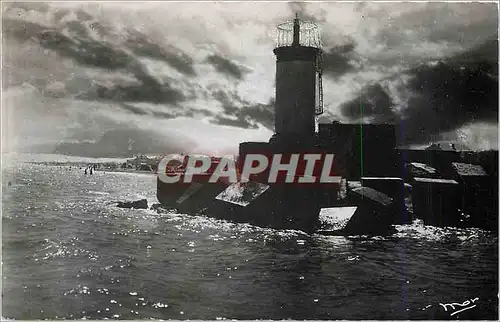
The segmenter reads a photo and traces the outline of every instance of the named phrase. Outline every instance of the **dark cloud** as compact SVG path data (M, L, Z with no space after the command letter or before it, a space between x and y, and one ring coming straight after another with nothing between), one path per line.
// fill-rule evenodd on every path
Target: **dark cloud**
M217 54L212 54L207 57L206 60L209 63L220 73L230 76L239 80L241 80L247 71L246 69L236 64L230 60Z
M145 73L140 71L140 69L135 70L132 70L139 83L127 84L115 84L112 86L106 86L95 83L86 91L76 96L76 99L89 100L110 100L116 102L146 102L158 104L163 103L168 103L174 105L186 100L183 93L170 87L169 84L161 84L153 77Z
M436 30L430 33L428 39L429 41L438 43L441 42L466 43L476 43L479 41L484 40L493 36L493 37L497 38L496 26L498 26L498 21L485 21L485 23L466 26L462 25L458 25L453 28L446 29L440 30Z
M358 60L357 56L355 52L356 44L352 39L348 39L347 43L323 50L323 70L324 74L330 77L337 78L351 72L356 71L356 67L354 63ZM297 13L300 20L312 21L320 25L326 25L326 11L322 9L316 14L312 14L308 9L310 8L310 4L302 2L289 2L288 5L294 17ZM326 43L329 43L328 39L334 37L330 30L322 30L321 36ZM336 38L334 42L339 41Z
M463 24L463 19L466 14L471 15L488 12L488 6L493 13L498 11L497 4L490 3L463 3L459 5L462 10L452 10L450 4L446 3L429 2L418 9L395 16L390 16L390 21L385 28L381 29L374 38L379 44L384 44L389 48L403 45L411 48L418 42L424 40L434 43L448 43L461 44L466 46L470 46L484 41L491 36L498 28L498 18L496 14L489 15L485 15L483 20L468 24ZM407 31L410 31L410 37Z
M214 98L221 103L222 107L227 114L233 115L237 113L239 109L235 105L242 104L248 104L248 103L240 98L236 93L232 92L229 93L223 90L214 90L211 95Z
M90 36L90 29L102 35L107 34L106 27L95 20L93 16L82 10L75 10L76 20L71 20L56 27L48 27L37 24L16 19L3 19L3 30L6 35L22 42L30 40L38 42L41 47L51 50L63 57L71 59L83 66L88 66L101 69L105 71L114 70L133 75L137 81L129 84L117 83L103 85L89 79L90 85L88 91L82 93L81 89L77 89L78 99L93 100L109 100L119 102L134 102L169 103L174 105L186 99L185 94L178 90L173 89L168 83L164 83L152 76L136 57L132 55L126 49L131 50L136 55L164 61L171 66L181 72L191 76L195 75L192 59L184 53L172 47L164 49L142 33L129 30L125 35L125 40L119 45ZM67 10L56 11L56 20L60 19L72 12ZM38 10L37 6L29 6L30 10Z
M349 43L342 45L334 47L328 50L323 52L323 74L336 78L356 70L356 66L354 65L355 59L354 51L355 49L355 42L349 42Z
M82 64L105 69L113 69L124 68L136 59L116 45L91 37L89 29L102 36L109 34L108 28L99 23L92 15L80 9L74 12L78 20L72 20L62 23L61 19L73 12L65 9L59 9L54 12L55 20L62 24L58 27L51 28L22 20L4 19L4 32L24 41L31 39L37 39L42 46L55 51L62 56L71 58ZM182 73L191 76L196 75L193 65L193 59L183 52L170 45L164 48L147 36L137 30L128 29L125 35L122 46L132 51L135 55L163 61ZM19 9L39 11L38 5L21 6ZM68 37L62 33L63 28L69 33Z
M160 109L166 109L166 107L161 105L157 105L155 110L150 109L146 109L141 107L130 104L123 103L119 105L122 109L135 115L143 116L147 115L162 119L173 119L179 117L193 117L197 114L198 115L209 116L213 116L213 113L207 110L197 109L188 109L190 110L182 109L168 109L168 112Z
M75 14L76 14L78 20L83 21L89 21L94 20L94 17L90 14L86 12L85 11L80 9L81 10L76 10Z
M469 50L455 56L448 60L455 65L472 66L481 70L484 72L489 74L493 77L498 78L498 60L499 54L497 37L493 38Z
M218 116L211 120L211 123L221 125L243 128L250 128L254 129L258 128L258 126L249 122L246 120L242 118L234 119L236 120L232 119L222 116Z
M74 39L68 37L56 30L45 30L35 35L42 47L56 51L60 55L74 60L81 64L106 69L110 69L114 70L118 69L127 68L135 60L124 51L116 47L111 44L91 39L84 39L80 38Z
M205 109L196 109L195 112L200 115L208 116L212 116L213 114L212 112Z
M17 20L6 18L2 18L2 31L4 34L4 36L10 36L20 41L21 42L25 42L29 40L33 37L38 33L46 29L46 27L36 23L21 20Z
M108 131L102 135L99 139L94 142L62 142L57 145L53 152L59 154L74 155L88 157L131 157L136 154L154 154L189 152L194 143L170 138L160 135L153 131L148 131L136 129L129 129L117 128Z
M92 100L109 100L119 102L136 102L169 103L174 105L184 100L186 96L181 92L174 89L168 84L163 83L151 76L138 60L116 45L89 37L86 27L80 22L74 21L64 26L70 28L72 36L68 36L55 28L49 28L33 23L17 20L5 19L3 23L5 33L23 42L31 39L36 41L44 48L52 50L63 57L71 59L82 65L108 70L121 70L132 74L138 82L127 84L102 85L90 80L92 84L86 92L78 94L77 99ZM169 62L188 73L192 73L186 66L178 63L169 56L164 56ZM88 20L92 17L80 13L80 16Z
M115 45L106 42L92 37L91 33L95 33L102 37L113 35L111 26L105 26L98 21L90 14L82 9L72 10L60 8L54 8L54 19L60 26L51 28L19 20L7 20L9 31L19 39L26 40L31 38L38 39L43 47L57 51L60 55L74 59L82 64L108 69L124 68L133 58ZM138 56L163 61L182 73L191 76L196 75L193 65L193 60L190 56L173 46L162 46L141 32L129 28L121 37L122 42L120 46L129 50ZM27 11L48 12L48 5L30 3L16 5L11 7ZM75 14L76 18L63 23L62 18ZM63 34L62 30L68 33L68 37Z
M95 21L93 22L88 24L88 27L95 33L101 37L108 35L108 29L102 24L99 22Z
M133 60L127 53L120 49L113 47L113 45L88 38L83 38L88 35L80 23L74 21L68 24L79 37L73 38L65 35L58 30L30 22L20 20L6 19L3 20L3 31L7 36L11 36L22 42L32 39L36 41L44 48L53 50L63 57L70 58L81 64L99 68L115 70L121 68L126 68Z
M274 129L274 100L272 100L267 104L256 104L243 107L240 113L241 117L248 118L256 123L260 124L266 128L271 130Z
M364 89L357 98L341 105L340 110L344 116L354 120L358 120L362 118L367 118L372 119L374 123L378 123L393 122L395 116L392 109L393 105L392 99L382 87L380 84L375 84L369 86Z
M173 114L165 112L159 111L154 111L153 110L152 115L159 118L168 119L172 119L177 117L178 115Z
M72 33L80 37L87 37L89 36L89 32L85 24L79 21L69 21L65 23L65 24Z
M413 70L414 76L410 84L414 95L408 103L408 107L402 116L403 120L401 126L405 137L404 141L409 143L425 141L434 135L454 130L463 125L480 121L498 123L498 80L493 78L476 66L460 66L443 63L433 66L425 66Z
M123 104L119 105L125 110L132 113L136 115L148 115L148 113L142 109L138 107L133 106L129 104Z
M128 30L129 37L124 44L136 54L136 55L159 60L164 61L177 70L182 73L191 76L195 76L196 73L193 67L193 59L183 52L172 46L168 46L168 48L162 48L159 44L140 32L133 30Z
M226 92L222 90L214 90L212 93L212 97L219 101L221 104L225 114L224 116L218 116L213 120L217 124L246 128L257 128L259 124L268 129L274 129L274 100L271 100L268 104L251 103L242 99L234 92ZM236 120L227 118L226 116L232 116L237 118Z
M455 130L464 125L476 122L498 123L498 43L495 39L465 52L435 64L424 64L403 72L410 77L406 90L412 94L401 115L394 115L392 108L392 99L383 89L381 85L375 85L365 88L356 99L345 103L340 107L343 114L352 120L358 120L361 114L360 105L363 105L363 115L371 118L377 122L394 122L399 123L400 143L423 143L441 134Z

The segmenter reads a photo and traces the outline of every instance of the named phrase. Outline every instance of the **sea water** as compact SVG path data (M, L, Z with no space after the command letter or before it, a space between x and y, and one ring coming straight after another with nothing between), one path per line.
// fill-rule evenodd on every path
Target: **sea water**
M22 163L4 166L2 185L2 288L2 317L18 319L350 319L428 319L467 318L498 319L498 238L496 233L474 229L434 228L418 222L405 226L396 226L398 233L385 237L352 236L348 237L332 237L287 230L276 230L183 214L116 208L113 202L146 198L150 204L156 201L156 176L147 174L96 172L92 175L85 175L83 169ZM448 303L463 303L473 300L476 306L454 315ZM463 308L455 305L455 311Z

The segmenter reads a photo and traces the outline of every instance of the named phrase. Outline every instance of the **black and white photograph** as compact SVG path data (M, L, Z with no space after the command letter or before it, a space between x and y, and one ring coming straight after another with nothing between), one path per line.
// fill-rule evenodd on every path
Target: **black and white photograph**
M499 320L498 216L499 2L491 2L191 1L5 1L1 3L2 48L1 125L1 320Z

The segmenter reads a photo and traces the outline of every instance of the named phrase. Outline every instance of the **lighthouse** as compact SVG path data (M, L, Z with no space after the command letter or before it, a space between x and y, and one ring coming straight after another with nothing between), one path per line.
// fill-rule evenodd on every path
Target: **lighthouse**
M232 183L228 181L213 183L202 181L174 185L158 180L157 197L164 208L176 208L181 213L198 214L281 229L298 229L308 232L321 232L327 234L345 234L352 235L393 233L393 223L406 223L413 218L406 215L405 193L407 187L400 174L404 172L405 160L401 161L400 153L396 148L394 124L344 124L336 122L319 124L316 132L317 116L323 113L322 69L322 52L319 29L313 22L301 21L297 15L293 20L277 25L277 43L273 51L276 58L275 132L269 142L242 142L239 146L238 165L245 165L249 155L259 155L248 163L255 167L263 166L246 180ZM335 178L345 178L341 180L322 181L323 172L310 171L306 174L306 155L326 156L313 163L323 169L329 155ZM416 209L431 209L424 201L433 196L428 193L414 204ZM420 178L421 185L442 184L442 178L432 183L426 178ZM456 216L455 206L450 204L449 216ZM425 160L426 151L424 157L415 155L417 161ZM308 182L299 180L301 177L308 178ZM271 181L271 168L274 177Z
M296 141L307 142L314 138L316 130L316 117L323 112L322 70L321 63L322 50L319 29L317 25L311 22L299 20L297 14L294 20L279 24L277 28L277 43L274 52L276 59L276 79L275 120L275 137L279 140L288 140L292 138Z

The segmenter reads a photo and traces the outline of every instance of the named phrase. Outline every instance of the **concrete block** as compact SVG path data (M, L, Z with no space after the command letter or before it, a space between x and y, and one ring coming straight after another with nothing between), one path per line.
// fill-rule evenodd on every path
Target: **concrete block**
M407 211L405 204L405 187L404 182L402 178L394 177L362 177L361 180L362 186L371 188L383 193L392 198L394 202L394 214L393 218L395 224L403 224L410 223L412 220Z
M459 186L458 181L446 179L420 178L414 178L412 185L412 197L413 211L416 218L421 218L426 225L431 225L440 227L447 226L457 226L460 222L460 215L458 211L460 203L459 190Z
M319 215L320 228L317 232L321 234L332 235L340 235L344 234L344 230L348 223L354 215L357 209L354 205L350 207L335 207L321 208Z
M350 205L354 205L358 207L355 213L346 226L344 230L347 234L384 234L392 231L394 222L393 218L394 206L393 199L383 193L368 187L359 187L348 190L348 199Z

